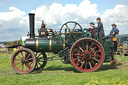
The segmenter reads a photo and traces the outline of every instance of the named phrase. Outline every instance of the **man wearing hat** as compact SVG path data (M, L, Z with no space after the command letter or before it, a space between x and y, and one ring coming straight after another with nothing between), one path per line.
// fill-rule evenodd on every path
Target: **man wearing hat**
M38 30L39 36L40 37L42 37L47 38L48 34L47 28L46 27L46 23L45 25L44 20L42 20L41 28Z
M118 35L119 31L116 24L114 23L110 26L112 26L112 29L110 33L108 33L110 34L106 36L102 39L107 39L115 37L117 33Z
M103 45L101 46L104 46L104 39L103 41L104 34L104 30L103 25L99 16L96 20L97 20L98 26L96 27L91 27L91 29L93 29L97 30L98 34L98 38L99 42Z
M93 33L92 31L92 38L96 39L97 35L96 34L96 30L94 29L92 29ZM90 26L94 28L95 26L93 25L95 25L93 21L92 23L91 21Z

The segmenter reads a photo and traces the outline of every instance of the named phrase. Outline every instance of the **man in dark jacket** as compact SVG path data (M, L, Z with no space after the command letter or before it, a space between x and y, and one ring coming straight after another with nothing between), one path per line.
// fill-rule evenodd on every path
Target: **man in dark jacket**
M91 29L93 29L97 30L98 34L98 39L99 41L102 45L104 48L104 42L103 38L105 34L104 35L104 30L103 25L100 18L99 17L95 20L97 20L98 26L96 27L91 27Z
M119 31L116 24L115 23L111 25L112 27L112 29L110 33L108 34L110 35L105 36L104 39L107 39L115 37L119 32Z
M92 31L92 38L96 39L97 38L96 31L95 29L92 29L93 33ZM91 22L90 25L91 27L95 27L94 24L95 26L94 22Z

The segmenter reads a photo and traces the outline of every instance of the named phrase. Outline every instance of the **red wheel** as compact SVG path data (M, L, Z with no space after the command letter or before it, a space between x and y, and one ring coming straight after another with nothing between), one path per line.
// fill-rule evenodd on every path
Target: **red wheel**
M76 69L81 72L90 72L98 70L102 64L104 60L104 51L102 45L97 41L91 38L84 38L77 40L72 46L70 52L70 59L71 63L75 68Z
M12 59L12 63L11 61L13 69L18 73L21 74L26 74L32 72L34 70L36 63L36 58L33 52L34 51L30 51L32 50L25 48L23 48L18 50L13 54Z

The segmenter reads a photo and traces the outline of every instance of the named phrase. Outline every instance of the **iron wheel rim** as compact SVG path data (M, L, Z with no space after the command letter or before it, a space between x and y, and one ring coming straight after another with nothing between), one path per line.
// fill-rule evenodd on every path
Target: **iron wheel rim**
M71 48L70 53L70 60L72 64L78 71L83 72L90 72L98 70L102 64L104 60L104 51L102 45L97 41L91 38L84 38L82 39L81 39L75 42ZM89 42L91 43L89 47L88 45L88 51L87 51L85 46L83 46L82 43L85 44L88 42L89 44ZM81 44L82 47L79 47L80 45ZM85 57L87 56L89 55L89 57Z
M34 54L30 49L24 48L22 49L20 49L15 52L12 58L12 66L15 71L19 74L26 74L32 72L34 70L36 63L36 59Z

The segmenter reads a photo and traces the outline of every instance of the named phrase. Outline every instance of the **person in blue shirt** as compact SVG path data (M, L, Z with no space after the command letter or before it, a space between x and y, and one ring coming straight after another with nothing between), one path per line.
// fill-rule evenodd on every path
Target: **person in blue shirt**
M112 27L112 29L109 35L106 36L102 39L107 39L115 37L119 32L119 31L116 24L115 23L111 25Z

